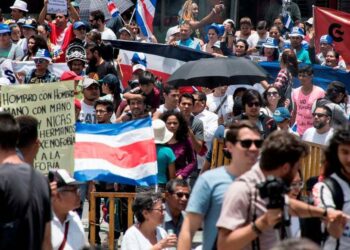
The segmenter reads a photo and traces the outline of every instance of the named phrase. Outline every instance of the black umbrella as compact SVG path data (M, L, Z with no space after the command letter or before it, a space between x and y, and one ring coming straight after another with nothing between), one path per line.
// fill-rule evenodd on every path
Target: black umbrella
M195 61L191 61L184 64L173 73L168 80L168 83L177 86L201 86L211 88L213 88L224 85L243 84L254 84L267 79L268 73L260 66L256 63L248 59L240 57L231 57L229 58L208 58Z

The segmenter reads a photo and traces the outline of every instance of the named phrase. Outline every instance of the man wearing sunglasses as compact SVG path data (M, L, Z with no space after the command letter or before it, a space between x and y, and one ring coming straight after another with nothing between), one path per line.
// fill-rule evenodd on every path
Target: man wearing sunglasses
M228 189L225 195L220 216L216 226L219 228L217 248L221 250L230 249L235 245L235 249L245 249L251 247L254 249L271 249L278 239L274 227L282 219L282 208L268 209L267 206L268 199L262 199L256 186L258 184L266 181L267 176L273 176L282 179L286 186L290 186L301 165L302 158L308 153L308 146L297 137L285 131L275 131L264 141L259 162L259 166L254 167L234 181ZM310 217L317 217L325 219L328 222L335 223L339 226L345 222L348 217L340 211L323 209L312 206L284 195L285 203L285 207L290 215L303 218Z
M180 231L185 215L184 211L187 205L190 194L190 187L186 180L180 179L172 179L166 184L166 188L165 201L166 211L164 221L164 229L167 231L171 230L178 238Z
M334 132L330 125L331 121L332 113L330 109L326 106L321 106L316 108L314 112L312 113L313 119L313 127L307 129L303 135L302 140L310 142L317 143L315 144L327 145L329 141L332 137Z
M259 148L262 143L261 135L257 126L249 121L241 121L232 125L227 131L225 136L227 149L232 159L229 165L220 167L206 172L199 176L195 184L186 209L187 213L182 226L179 238L178 245L178 250L186 250L191 248L191 242L196 231L203 226L203 250L210 250L214 248L217 236L217 231L215 225L219 216L224 195L229 185L239 176L249 170L256 163L259 153Z
M51 61L51 57L49 51L45 49L38 49L38 50L34 57L33 57L35 65L35 69L32 70L25 76L24 83L28 84L41 83L46 83L57 82L58 78L52 73L48 70L48 67Z

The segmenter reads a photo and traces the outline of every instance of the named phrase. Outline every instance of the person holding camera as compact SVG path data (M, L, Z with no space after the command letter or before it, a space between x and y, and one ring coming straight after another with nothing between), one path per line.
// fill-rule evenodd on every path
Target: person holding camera
M288 198L287 194L289 187L301 164L301 159L305 156L308 151L308 147L297 137L285 131L275 131L265 141L262 148L259 166L254 167L236 180L229 188L226 192L220 216L217 225L219 231L217 245L218 249L231 249L233 245L237 249L271 249L278 240L283 238L288 237L288 214L304 218L307 217L319 217L324 219L332 225L330 232L331 235L337 234L335 228L342 230L346 220L347 216L340 211L332 210L325 208L319 208L307 204L292 198Z

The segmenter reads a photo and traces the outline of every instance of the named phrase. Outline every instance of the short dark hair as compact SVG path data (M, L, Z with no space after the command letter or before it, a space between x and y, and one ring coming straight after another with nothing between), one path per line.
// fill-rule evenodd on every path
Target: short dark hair
M324 174L325 177L327 177L334 173L340 173L342 168L342 165L339 160L338 155L338 149L339 145L350 145L350 131L349 127L343 127L337 130L336 130L332 138L330 139L328 147L326 147L325 152Z
M242 42L245 46L245 51L247 51L249 47L249 46L248 42L244 39L239 39L236 41L236 45L238 42Z
M263 105L263 101L262 97L258 91L254 89L247 89L242 96L242 102L243 110L245 110L245 105L253 101L253 100L258 99L260 105Z
M325 110L326 111L326 115L331 118L332 116L332 111L328 106L324 105L319 105L321 106L316 106L315 111L317 108L321 108Z
M15 149L16 146L19 138L20 128L16 120L10 113L4 112L0 112L0 149L4 150L8 150Z
M176 86L168 84L168 85L163 88L163 92L167 95L169 95L172 90L178 90L180 89Z
M39 122L38 121L35 117L27 115L23 115L16 118L17 123L18 122L20 129L19 139L17 145L20 148L24 148L29 146L35 143L35 142L38 138L38 126Z
M247 128L256 132L260 135L260 131L256 124L253 124L251 121L247 120L240 120L230 125L230 126L225 135L225 140L234 144L238 141L238 135L240 130L244 128Z
M140 76L139 79L139 84L142 85L147 85L151 83L154 84L155 82L155 77L151 72L147 71L143 71Z
M183 98L191 99L193 106L195 104L195 100L192 94L188 93L184 93L180 96L179 101L180 104Z
M198 101L204 101L206 104L207 98L207 97L205 93L200 91L195 91L194 94L198 95Z
M102 105L106 107L108 113L113 112L113 110L114 110L112 101L108 100L104 100L98 99L100 100L96 100L94 104L94 108L95 110L98 105Z
M186 180L182 179L171 179L173 180L169 180L166 185L166 191L171 194L175 192L175 189L177 186L186 187L190 189L190 186Z
M93 54L96 50L98 52L99 56L101 56L103 51L103 50L102 46L94 42L90 42L86 44L85 47L86 50L90 50Z
M102 23L106 22L105 21L105 17L104 13L100 10L94 10L96 11L92 11L90 14L90 17L91 15L94 19L94 20L98 21L96 20L101 20Z
M286 131L278 130L280 131L275 131L268 136L265 140L262 147L261 154L260 163L260 167L264 170L268 171L277 169L284 164L288 163L292 166L299 161L301 157L308 155L309 150L308 146L298 137Z
M141 223L145 221L145 219L142 213L145 209L146 210L150 211L153 207L155 203L163 199L161 193L149 191L147 192L143 192L137 193L134 201L132 206L132 210L138 222Z
M299 74L302 73L307 73L308 75L312 75L314 73L313 70L312 66L311 65L308 65L304 66L300 68L299 68L298 72Z

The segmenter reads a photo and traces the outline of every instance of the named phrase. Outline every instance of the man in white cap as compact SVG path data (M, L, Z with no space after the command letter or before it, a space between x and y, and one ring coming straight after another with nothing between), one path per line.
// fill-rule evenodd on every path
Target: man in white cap
M25 76L24 83L28 84L39 83L48 83L55 82L58 80L56 76L48 70L49 63L51 62L51 57L49 51L45 49L39 49L33 58L34 60L35 65L35 69L32 70Z
M304 35L302 30L298 27L293 27L292 31L289 35L291 44L291 49L293 49L297 57L298 61L304 63L311 64L308 51L303 47L302 42L304 38Z
M60 169L55 172L50 172L49 177L50 181L55 181L57 184L57 193L52 198L53 218L51 223L52 233L52 243L53 249L81 249L90 245L89 244L85 234L83 225L77 213L72 211L80 206L79 185L80 183L70 176L66 169Z
M27 7L27 3L23 1L19 0L16 0L12 6L10 7L11 11L11 17L17 22L20 18L24 18L26 14L28 11Z
M95 101L99 99L100 95L100 92L99 83L95 80L91 78L85 77L83 80L83 94L84 98L81 102L81 109L80 113L79 120L84 123L97 123L96 116L96 114L94 106Z

